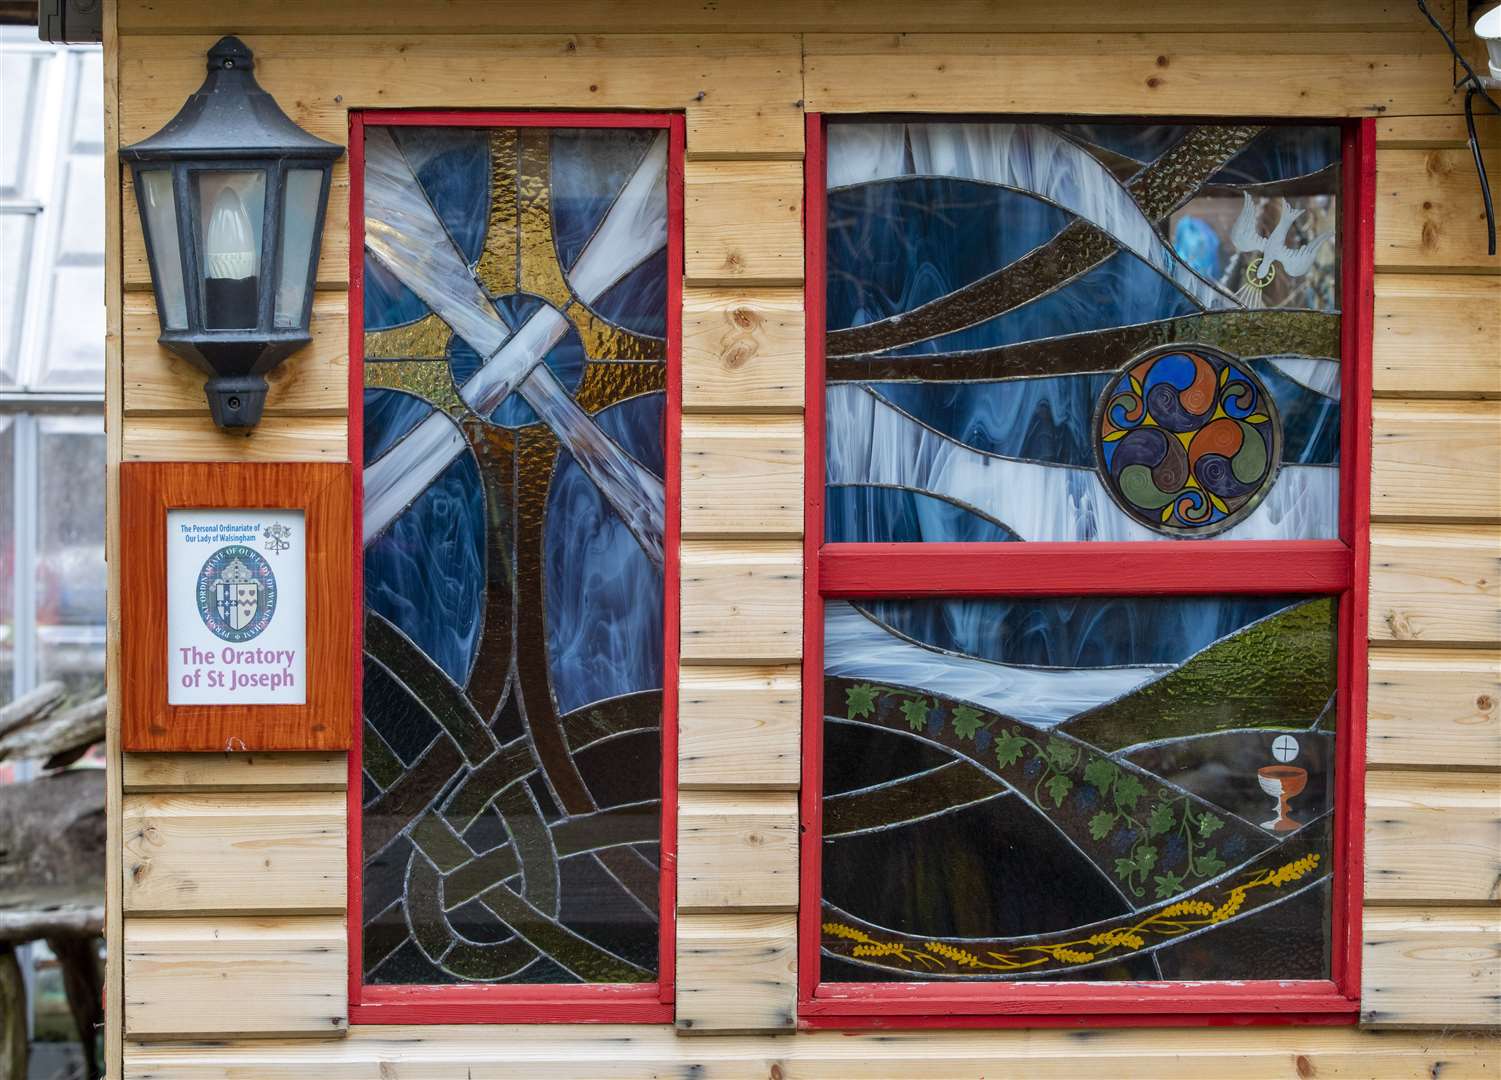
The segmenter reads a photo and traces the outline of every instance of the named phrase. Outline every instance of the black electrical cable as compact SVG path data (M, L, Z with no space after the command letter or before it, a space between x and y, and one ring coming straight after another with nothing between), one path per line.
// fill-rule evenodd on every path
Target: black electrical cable
M1416 0L1417 6L1434 28L1441 34L1458 64L1463 68L1465 75L1455 85L1455 89L1466 88L1465 112L1469 145L1475 162L1487 221L1488 241L1488 254L1493 256L1497 253L1495 212L1486 169L1480 147L1473 111L1473 100L1478 95L1501 115L1501 105L1490 95L1480 77L1460 51L1454 39L1433 15L1424 0Z

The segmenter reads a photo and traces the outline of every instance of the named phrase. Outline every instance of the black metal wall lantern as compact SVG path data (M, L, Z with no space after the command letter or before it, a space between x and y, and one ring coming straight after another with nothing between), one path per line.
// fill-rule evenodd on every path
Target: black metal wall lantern
M264 376L308 341L312 296L333 164L344 148L317 138L297 126L254 80L252 51L233 36L221 38L208 52L208 77L172 120L157 133L120 151L121 159L131 162L162 333L158 342L209 374L205 390L213 422L225 428L251 427L259 420L268 387Z

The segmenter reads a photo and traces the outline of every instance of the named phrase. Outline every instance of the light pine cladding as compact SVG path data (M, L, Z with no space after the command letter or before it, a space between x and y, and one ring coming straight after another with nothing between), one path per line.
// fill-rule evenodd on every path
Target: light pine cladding
M124 435L124 460L137 461L347 461L347 424L345 416L281 416L264 418L254 429L226 430L214 427L205 407L203 411L186 416L138 416L131 419Z
M1401 274L1385 273L1376 275L1373 345L1373 377L1376 396L1420 398L1501 397L1501 277L1476 275Z
M405 22L388 34L344 35L333 44L317 34L239 32L255 53L257 78L294 121L321 138L348 144L348 110L370 108L665 110L686 112L689 156L784 157L802 148L800 42L797 34L652 34L586 35L558 31L561 13L552 32L535 34L485 33L472 23L447 34L411 34ZM122 139L132 142L162 127L203 79L203 57L215 36L143 34L124 38L121 52Z
M267 417L324 415L344 418L348 408L348 295L341 291L315 293L310 328L312 342L269 373L265 412ZM208 375L156 344L160 329L151 293L131 291L124 296L125 357L124 406L126 415L202 416L205 405L203 386Z
M977 1079L1074 1080L1093 1075L1127 1080L1313 1080L1494 1080L1495 1037L1450 1031L1368 1033L1348 1027L1240 1027L1176 1029L882 1031L860 1035L838 1032L684 1038L663 1027L610 1025L454 1026L380 1026L354 1027L346 1039L133 1044L126 1048L131 1077L141 1080L443 1080L602 1080L608 1078L719 1080L967 1080Z
M677 933L677 1027L681 1032L720 1033L793 1029L796 1021L796 915L790 912L777 914L679 914Z
M1396 909L1367 908L1364 919L1362 1022L1372 1026L1451 1028L1466 1025L1501 1027L1501 911L1494 906L1479 908L1444 908L1426 906Z
M798 808L796 794L780 792L685 792L679 801L678 908L680 913L796 911L798 884Z
M1375 254L1377 269L1407 269L1501 273L1501 255L1487 256L1484 208L1478 196L1474 160L1468 149L1436 148L1432 149L1384 149L1377 152ZM1501 174L1501 149L1482 151L1491 176Z
M1501 520L1501 440L1501 402L1417 401L1378 401L1373 408L1371 515L1373 520L1440 521L1448 519L1491 522Z
M1242 115L1314 117L1453 112L1451 61L1440 37L1416 26L1411 33L1287 33L1290 23L1276 26L1255 23L1234 34L1193 33L1096 35L1008 33L807 34L805 38L806 99L808 110L845 113L896 111L993 114L998 112L1205 116Z
M546 6L478 0L415 0L399 6L356 0L324 0L320 4L288 6L275 0L244 0L228 12L194 0L129 0L121 7L121 25L126 33L160 34L287 33L338 35L396 31L409 34L460 33L481 25L491 32L548 33L557 29L558 17ZM568 7L568 27L578 33L718 33L731 26L740 33L776 33L791 29L840 33L910 31L914 26L913 8L904 0L863 0L858 5L841 0L724 0L718 3L665 3L655 0L579 0ZM1177 32L1187 28L1239 33L1250 27L1296 25L1305 33L1318 31L1418 30L1426 26L1418 13L1396 0L1375 0L1362 6L1350 2L1309 5L1305 0L1222 0L1210 6L1195 0L1119 0L1092 16L1087 29L1093 33ZM921 23L925 29L964 32L1003 25L1014 31L1078 31L1078 17L1069 10L1028 0L950 0L924 8ZM1432 0L1428 6L1447 27L1452 22L1453 0Z
M1371 641L1431 644L1493 644L1501 641L1501 529L1488 525L1457 526L1382 524L1371 529L1371 583L1369 627Z
M685 278L693 285L773 284L796 283L803 279L802 216L803 174L801 162L706 162L689 162L685 171Z
M792 288L738 289L689 287L684 290L682 321L683 408L685 413L802 412L805 377L805 346L802 290Z
M801 657L802 553L798 542L684 541L681 552L681 654L684 662L791 662Z
M180 914L343 913L346 906L346 802L343 792L253 792L243 793L178 793L125 796L123 814L124 904L131 914Z
M1501 900L1501 773L1378 771L1369 774L1366 786L1367 902L1415 902L1491 904Z
M682 536L687 537L801 537L803 530L803 438L801 417L704 416L685 416L682 427Z
M799 668L792 665L752 667L691 665L681 668L679 682L679 790L727 789L796 791L800 774L799 739L801 715L801 684Z
M212 792L345 791L349 769L344 752L308 751L304 752L183 753L137 753L124 755L124 791L130 792L175 791Z
M1414 649L1388 646L1371 649L1368 697L1367 758L1371 767L1476 767L1501 771L1501 653L1493 649L1457 650Z
M130 1039L284 1035L336 1036L347 1028L347 943L343 917L175 918L129 917L124 926L125 1035Z

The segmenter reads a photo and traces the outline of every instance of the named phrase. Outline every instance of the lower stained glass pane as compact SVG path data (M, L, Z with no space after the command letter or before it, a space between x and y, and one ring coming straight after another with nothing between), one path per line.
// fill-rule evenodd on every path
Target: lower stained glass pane
M657 980L663 641L663 422L666 376L667 135L654 129L367 128L364 378L363 974L367 984L531 983L647 983Z
M1053 981L1323 979L1330 977L1330 888L1336 728L1336 600L1328 597L829 601L825 615L825 672L822 981L997 980Z

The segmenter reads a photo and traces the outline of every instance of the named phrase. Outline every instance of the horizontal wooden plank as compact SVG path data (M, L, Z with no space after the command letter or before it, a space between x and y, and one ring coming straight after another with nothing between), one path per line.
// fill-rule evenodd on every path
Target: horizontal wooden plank
M795 661L801 657L802 548L794 542L759 543L712 541L684 541L681 551L681 651L684 662L700 661L746 663Z
M1429 644L1501 642L1501 530L1489 525L1461 526L1376 525L1371 532L1371 589L1369 613L1370 640Z
M1367 756L1371 766L1444 766L1501 769L1501 654L1493 650L1440 650L1375 647L1369 653Z
M676 1027L683 1031L719 1033L757 1031L791 1031L796 1020L796 915L780 914L680 915L677 928Z
M348 296L342 292L319 292L315 297L310 327L312 342L282 363L266 378L270 385L265 404L265 415L345 415L348 402ZM206 409L203 387L207 375L157 344L160 329L152 296L147 291L124 294L124 414L197 415Z
M683 411L688 412L800 411L803 405L805 378L805 341L802 291L795 289L726 289L690 287L684 290L682 318Z
M391 34L345 35L337 43L337 62L330 62L330 43L314 35L237 32L255 52L257 79L295 121L317 136L346 145L348 110L361 108L586 109L654 109L686 112L689 156L801 156L803 141L799 38L794 34L641 34L591 36L559 31L556 19L546 34L476 33L472 23L447 34L412 34L410 22L391 27ZM121 142L133 142L159 129L203 80L203 56L218 35L167 35L122 37L120 48Z
M1362 1021L1371 1026L1453 1028L1467 1026L1501 1026L1501 912L1495 909L1375 908L1364 912Z
M294 916L273 918L126 918L124 925L125 1035L131 1039L208 1036L218 1039L240 1035L336 1036L347 1030L347 942L343 918Z
M1242 30L1233 34L1131 34L1083 36L1015 33L936 34L810 34L804 39L807 109L843 113L891 111L996 113L1001 112L1209 115L1352 116L1391 113L1451 113L1456 111L1449 60L1441 39L1429 29L1413 33L1287 34L1280 29L1270 32Z
M205 405L202 414L183 417L133 416L122 435L124 460L163 461L347 461L347 424L343 416L289 417L267 417L254 428L243 431L226 431L214 427Z
M1472 155L1467 149L1391 149L1377 151L1376 183L1375 260L1378 269L1460 270L1501 274L1501 255L1487 256L1484 210ZM1501 149L1483 151L1490 176L1501 174Z
M685 416L682 426L682 533L684 537L780 536L799 537L803 534L803 426L800 418L702 416Z
M180 791L188 792L289 791L342 791L346 789L348 773L347 756L342 752L300 752L214 754L190 753L123 754L123 783L125 792Z
M1372 771L1366 781L1366 901L1420 903L1488 903L1501 901L1501 776L1480 773Z
M1373 346L1374 390L1378 396L1402 396L1419 398L1501 396L1501 277L1477 275L1391 274L1376 274Z
M334 166L324 228L321 241L316 282L320 288L343 288L348 280L350 186L347 158L342 158ZM151 284L150 273L140 215L135 199L133 174L126 169L123 173L123 210L121 243L124 288L129 291L149 291ZM347 123L344 130L329 140L347 146Z
M1383 116L1376 120L1377 148L1468 148L1468 132L1464 117L1458 113L1444 115L1416 116ZM1483 106L1476 110L1476 131L1481 145L1486 148L1501 146L1501 117L1487 115Z
M1221 0L1209 6L1193 0L1122 0L1092 13L1085 27L1071 10L1023 0L954 0L923 6L920 16L903 0L732 0L713 3L664 3L654 0L578 0L568 8L567 25L577 33L678 33L823 31L849 33L911 30L916 22L927 29L953 32L990 29L1109 32L1235 31L1297 25L1303 34L1321 30L1418 29L1427 24L1398 0L1324 2L1312 5L1294 0ZM479 0L416 0L396 7L363 0L324 0L317 4L288 6L275 0L243 0L231 12L195 0L125 0L118 19L122 34L316 33L333 35L394 31L416 34L467 32L538 33L556 29L559 19L547 6ZM1437 0L1429 5L1447 24L1452 0Z
M796 911L798 884L798 807L796 794L780 792L687 792L681 797L678 812L678 911L687 913Z
M803 172L800 162L690 162L685 171L685 277L689 283L700 285L771 284L800 282L803 276L802 217Z
M1371 508L1373 519L1439 521L1446 519L1497 521L1501 516L1501 402L1440 402L1380 401L1373 409Z
M385 1063L392 1079L465 1077L469 1080L656 1080L667 1077L700 1080L944 1080L1025 1076L1026 1080L1082 1080L1085 1076L1166 1080L1495 1080L1495 1036L1457 1032L1366 1032L1355 1027L1243 1026L1210 1029L968 1030L837 1032L683 1038L668 1028L643 1025L419 1026L354 1027L345 1039L129 1045L125 1052L131 1080L373 1080Z
M799 784L800 756L801 679L799 670L792 666L742 667L686 665L680 672L678 723L678 780L680 789L717 788L796 790Z
M137 914L202 914L322 913L342 914L346 904L346 802L342 792L247 793L185 793L126 795L123 806L124 902L127 911Z

